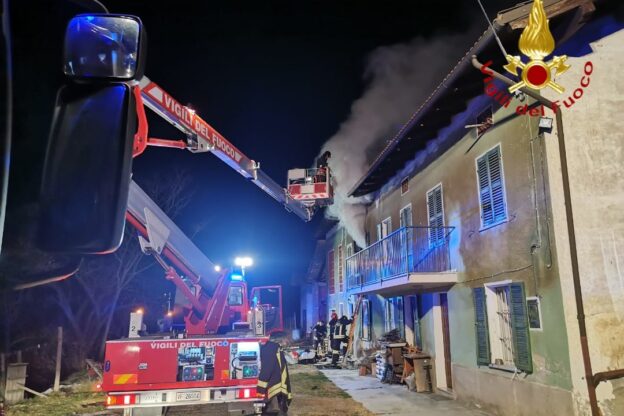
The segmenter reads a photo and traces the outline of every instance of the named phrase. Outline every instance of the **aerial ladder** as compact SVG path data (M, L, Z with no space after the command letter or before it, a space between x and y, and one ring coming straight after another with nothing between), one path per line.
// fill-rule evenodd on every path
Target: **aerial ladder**
M136 408L199 404L213 402L227 403L230 410L246 409L261 410L264 398L256 396L256 388L260 365L260 345L270 333L283 330L281 286L255 287L248 298L246 282L240 273L218 272L214 265L135 182L131 182L126 217L127 223L138 230L141 249L145 254L152 255L162 267L166 278L176 285L176 301L184 312L185 332L173 338L172 333L107 341L102 388L107 394L107 407L120 408L128 415ZM317 208L330 204L332 199L331 175L327 166L316 169L294 169L289 171L287 188L282 188L260 169L260 164L248 157L200 117L194 110L182 105L157 84L144 77L132 88L137 104L138 130L134 140L133 156L138 157L149 146L185 149L195 153L211 152L304 221L309 221ZM149 137L145 106L183 132L183 138L175 140Z

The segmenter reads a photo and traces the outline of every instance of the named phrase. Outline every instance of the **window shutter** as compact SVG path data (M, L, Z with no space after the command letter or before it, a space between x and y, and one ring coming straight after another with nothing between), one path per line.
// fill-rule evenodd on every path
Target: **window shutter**
M489 337L488 329L485 290L483 287L473 288L473 294L475 310L476 345L477 349L477 365L488 365L491 363Z
M527 373L532 373L532 359L528 321L524 286L522 282L510 283L510 303L513 343L514 341L514 361L517 369L521 370Z
M477 160L477 171L479 184L482 222L484 226L497 223L506 219L507 215L503 184L503 175L501 161L500 147L498 146L493 149Z
M445 234L444 229L442 193L442 187L439 186L427 193L428 216L429 220L429 240L431 246L436 246L443 243Z
M500 221L506 219L506 213L503 188L502 173L500 158L500 151L499 147L497 147L488 153L488 160L490 175L491 190L492 198L494 222Z
M330 294L334 294L335 292L334 265L334 250L330 250L328 253L327 261L328 277L328 293Z

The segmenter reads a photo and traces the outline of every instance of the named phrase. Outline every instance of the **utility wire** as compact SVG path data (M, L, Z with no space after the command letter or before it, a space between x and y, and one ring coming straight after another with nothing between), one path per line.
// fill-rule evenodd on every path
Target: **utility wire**
M505 58L508 55L495 29L481 1L482 0L476 0L480 7L484 15L487 22L490 27L495 38Z

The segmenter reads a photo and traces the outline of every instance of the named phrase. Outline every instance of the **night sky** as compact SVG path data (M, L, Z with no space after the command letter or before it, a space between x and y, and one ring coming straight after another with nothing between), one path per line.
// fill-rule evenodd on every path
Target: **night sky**
M406 1L365 2L361 1L225 1L217 2L153 1L101 0L111 12L138 15L142 20L148 33L147 76L161 86L180 102L191 106L209 123L252 159L260 162L262 169L280 184L285 184L287 169L312 165L322 145L349 115L351 103L364 93L368 81L363 76L368 56L376 47L409 41L416 36L431 37L438 33L463 32L477 20L485 24L475 2L457 1L436 2ZM238 254L253 256L256 263L249 273L250 284L285 284L302 279L314 248L314 233L323 214L319 212L313 222L307 224L288 212L271 198L212 155L169 149L150 148L133 162L134 179L140 184L179 169L189 171L193 179L190 188L195 197L176 221L189 235L200 222L206 226L193 240L214 262L227 266ZM17 76L61 79L60 66L55 76L49 73L60 61L60 56L50 55L47 62L32 62L32 56L16 56L25 69ZM182 139L181 133L148 112L151 137ZM39 2L39 27L48 24L44 15L65 1ZM298 287L285 287L293 296L288 297L288 309L296 308ZM492 12L514 2L485 1L485 5ZM38 19L25 14L18 18L24 23ZM41 91L35 80L30 93ZM62 37L62 28L54 26L56 36ZM39 102L40 108L50 108L49 102ZM164 284L164 279L154 278L154 285ZM466 49L475 41L467 37ZM36 167L30 175L38 176Z

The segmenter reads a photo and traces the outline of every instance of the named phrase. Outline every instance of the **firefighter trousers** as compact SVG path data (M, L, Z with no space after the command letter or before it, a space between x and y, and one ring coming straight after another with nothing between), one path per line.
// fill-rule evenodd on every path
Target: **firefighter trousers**
M337 339L335 338L331 340L332 358L332 364L336 365L338 362L341 352L341 345L343 341L343 339Z

